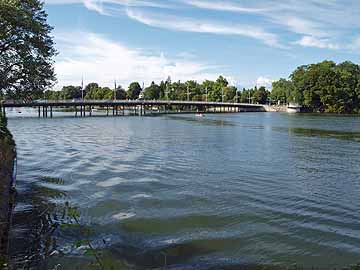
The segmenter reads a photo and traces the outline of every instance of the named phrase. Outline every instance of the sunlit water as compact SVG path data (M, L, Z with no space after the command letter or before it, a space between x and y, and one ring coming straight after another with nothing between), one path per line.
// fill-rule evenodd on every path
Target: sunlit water
M322 269L347 266L360 261L360 118L352 117L266 113L209 114L202 118L191 115L148 117L89 117L85 118L59 117L44 119L9 112L9 127L16 140L18 155L18 202L15 212L11 243L14 261L23 261L25 256L30 267L48 269L59 263L62 269L88 269L90 258L79 248L72 248L73 242L84 237L62 230L51 231L47 228L52 219L49 214L55 206L63 205L67 202L78 207L81 213L80 222L92 230L89 239L95 248L107 253L113 260L123 261L129 268L202 269L225 267L236 269L243 266L274 265L289 267L295 264L308 268L315 267ZM52 234L51 243L47 243L47 235Z

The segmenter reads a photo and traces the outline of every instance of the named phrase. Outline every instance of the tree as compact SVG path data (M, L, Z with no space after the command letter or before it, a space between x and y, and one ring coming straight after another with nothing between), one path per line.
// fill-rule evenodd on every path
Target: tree
M43 8L43 3L39 0L0 0L0 90L5 92L12 98L18 98L27 100L35 98L41 97L44 90L53 85L55 77L52 59L55 55L54 43L50 35L52 28L46 23L47 15Z
M127 93L127 95L128 99L129 99L133 100L138 99L140 92L141 94L142 89L139 83L137 82L132 82L129 86Z
M254 100L253 99L254 103L265 104L266 104L268 99L269 93L264 86L261 86L258 90L255 86L255 88L253 96Z
M236 102L235 98L237 90L237 88L233 86L229 86L225 88L224 89L224 96L225 94L224 101L227 102Z
M125 90L120 86L119 85L116 89L116 99L119 100L125 100L127 96L126 96L127 94Z
M146 88L145 87L144 93L145 99L154 100L159 99L160 95L160 89L159 85L158 85L153 82L152 82L150 86Z
M93 89L95 89L99 88L99 87L98 83L93 82L88 84L87 84L84 89L84 96Z
M67 86L63 87L61 91L62 91L62 97L65 99L78 99L82 97L81 88L80 86Z
M278 81L276 81L272 83L272 90L270 96L271 100L274 102L290 103L291 102L299 102L299 98L297 97L295 92L293 83L290 81L282 78Z

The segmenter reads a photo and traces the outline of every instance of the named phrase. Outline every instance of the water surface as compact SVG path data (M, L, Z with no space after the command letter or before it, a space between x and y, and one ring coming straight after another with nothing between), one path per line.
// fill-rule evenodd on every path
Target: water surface
M347 266L360 261L360 118L350 117L268 113L211 114L202 119L192 115L181 115L154 117L98 117L76 118L63 116L50 119L39 119L27 114L10 114L9 126L16 140L18 153L18 201L14 219L12 249L14 262L45 270L60 263L62 269L91 269L91 259L75 241L86 238L107 257L126 268L150 269L163 267L167 269L216 269L223 267L229 269L265 265L290 267L296 264L308 268L326 269ZM60 209L66 202L80 210L79 222L92 232L84 236L75 229L51 229L60 217L51 213Z

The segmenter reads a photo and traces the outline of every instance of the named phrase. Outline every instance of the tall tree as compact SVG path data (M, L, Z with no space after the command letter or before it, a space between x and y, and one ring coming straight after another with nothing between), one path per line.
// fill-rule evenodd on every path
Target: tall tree
M125 100L126 98L126 92L121 86L117 86L115 93L116 93L116 99L119 100Z
M146 88L145 87L144 93L145 99L154 100L159 99L160 95L160 89L159 85L158 85L153 82L152 82L150 86Z
M142 89L139 83L137 82L132 82L129 86L127 93L127 95L128 99L129 99L133 100L138 99L139 95L140 94Z
M43 91L54 83L55 79L53 64L53 58L56 53L51 35L52 28L47 23L47 15L43 8L43 2L36 0L0 0L0 90L5 92L13 98L27 99L42 97Z

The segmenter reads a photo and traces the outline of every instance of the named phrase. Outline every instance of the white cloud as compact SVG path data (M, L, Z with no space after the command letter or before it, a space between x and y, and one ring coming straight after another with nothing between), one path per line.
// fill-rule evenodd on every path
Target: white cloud
M237 35L249 37L259 40L268 45L282 48L283 46L279 43L276 35L265 31L261 28L247 25L225 24L214 22L198 20L190 18L182 17L161 15L152 13L146 13L131 9L127 9L126 12L129 18L150 26L155 27L162 28L170 30L201 33L208 33L226 35Z
M184 0L185 3L199 8L214 10L227 11L233 12L252 13L258 13L267 11L267 9L261 8L251 7L247 7L237 4L239 3L227 2L229 1L221 2L212 1L194 0Z
M215 80L220 73L219 67L197 62L193 59L179 58L171 59L160 53L153 53L139 49L132 49L127 47L122 44L107 39L102 36L92 33L80 33L76 33L60 34L56 36L56 41L59 47L60 53L55 65L58 81L57 89L65 85L79 85L83 75L85 83L96 82L104 86L112 86L115 79L125 87L132 81L144 82L148 84L152 81L159 81L164 80L169 76L174 80L194 80L201 81L205 79ZM82 37L77 39L72 38L75 36Z
M272 82L275 80L273 80L268 77L264 76L261 76L257 78L256 82L256 86L259 87L263 86L267 88L267 89L271 89L272 87Z
M149 0L45 0L45 3L51 5L77 4L84 4L85 7L91 10L97 11L98 12L102 14L108 14L108 13L104 11L108 4L111 4L123 6L134 6L149 7L168 8L171 6L170 5L162 3L155 1L156 2Z
M283 24L289 28L292 32L300 34L310 35L319 37L326 36L329 34L321 29L321 26L314 22L302 18L292 17L294 16L288 17L283 16L280 20L277 20L277 23Z
M232 0L223 1L215 0L184 0L182 1L197 8L244 13L245 12L253 13L255 20L260 21L269 27L275 27L306 36L304 39L297 42L300 45L331 49L340 48L349 48L349 46L343 45L341 46L335 42L329 42L329 40L338 40L345 43L348 42L352 32L356 32L360 26L360 21L357 16L360 12L360 0L263 0L251 1L243 0L239 6L240 1ZM312 41L309 37L316 39Z
M106 14L103 7L102 2L101 0L83 0L83 5L84 3L85 7L91 10L93 10L99 13L104 15Z
M305 47L315 47L320 48L335 49L339 49L340 47L340 45L333 43L332 43L327 39L321 39L311 36L304 36L299 40L294 43Z

